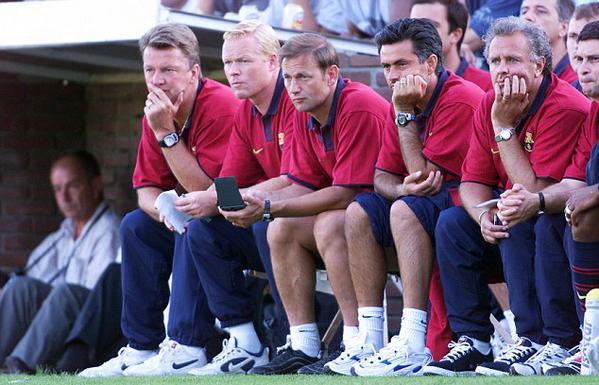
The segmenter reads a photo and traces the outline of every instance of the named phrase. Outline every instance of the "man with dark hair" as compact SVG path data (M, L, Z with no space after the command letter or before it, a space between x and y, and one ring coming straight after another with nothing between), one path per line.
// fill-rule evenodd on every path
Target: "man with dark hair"
M442 43L434 25L426 19L400 19L384 28L375 38L386 79L393 92L381 149L376 165L374 181L375 193L361 193L348 208L346 215L346 230L352 278L358 302L359 326L362 339L361 344L349 347L339 358L328 364L333 371L344 374L354 373L363 376L408 375L420 374L422 368L433 358L425 343L429 286L434 260L433 249L434 229L437 217L441 211L454 205L462 162L467 150L473 116L484 94L479 88L443 68ZM384 348L383 321L383 292L386 281L387 269L384 248L395 246L403 287L404 306L400 334L392 338L391 343ZM431 298L439 299L432 305L444 307L437 275L435 290L431 287Z
M176 189L177 193L205 190L219 174L239 102L228 87L202 76L197 39L189 27L180 24L168 23L155 26L142 37L139 43L148 95L145 104L141 136L133 178L133 186L137 192L139 208L127 214L121 224L123 310L120 324L129 344L118 355L97 368L90 368L80 374L86 377L96 377L122 375L168 375L188 373L191 369L204 366L207 361L205 346L212 334L215 319L210 311L205 294L198 290L197 301L191 312L178 311L179 303L171 303L168 328L168 340L159 348L165 337L163 312L169 301L169 277L173 271L172 287L173 299L179 291L197 290L197 280L189 275L175 273L180 261L191 258L186 242L198 235L192 232L173 233L174 228L158 212L155 203L161 192Z
M576 53L578 36L586 24L599 19L599 2L592 2L594 3L582 4L577 6L569 22L566 43L570 63L574 71L577 72L578 63L574 60ZM573 84L573 86L582 92L582 89L580 85L580 81L577 79Z
M497 196L498 191L519 183L535 193L561 180L572 155L575 144L589 107L588 100L551 71L551 49L546 34L536 25L519 18L509 17L497 21L487 34L485 53L494 83L494 92L488 93L480 106L474 119L473 133L462 171L460 194L463 207L451 208L442 212L436 227L436 248L451 329L460 337L445 357L428 365L423 371L429 374L454 375L474 372L487 375L508 375L515 364L527 361L540 363L563 358L573 342L568 330L548 330L552 325L544 324L538 299L535 275L547 273L535 255L535 218L512 226L505 226L496 216L497 209L486 201ZM518 341L489 363L489 338L493 330L489 317L489 295L486 273L502 271L508 287L510 306L514 314ZM560 320L562 326L572 320ZM514 372L525 374L525 369Z
M0 341L0 362L5 363L10 372L33 372L38 365L53 366L64 351L64 342L90 291L107 266L117 259L119 219L103 200L102 183L99 166L94 156L82 150L61 156L53 163L50 173L50 180L59 210L65 218L59 230L47 236L44 240L32 253L25 268L9 280L0 296L0 327L2 334Z
M444 67L459 76L478 85L482 90L487 91L492 88L490 74L469 64L465 58L460 56L461 45L468 25L468 12L465 6L459 0L417 0L413 2L410 14L410 18L425 18L430 20L435 26L440 36L443 47L443 55Z
M593 273L598 268L599 244L596 239L580 242L574 241L577 227L587 232L596 232L597 226L587 219L579 219L576 214L572 223L573 227L567 226L563 213L565 208L569 215L574 208L579 208L583 217L589 214L590 207L585 207L584 199L594 200L597 196L597 178L592 169L594 160L590 160L591 151L599 136L597 119L599 94L599 64L595 61L599 54L599 20L586 25L578 36L579 50L574 58L579 62L579 75L584 84L584 92L592 101L591 109L578 140L574 155L561 181L536 194L528 191L524 186L517 184L503 194L499 206L499 215L506 224L513 225L534 217L540 210L544 212L537 221L537 254L534 258L540 258L545 269L549 269L552 274L542 274L537 277L537 286L545 289L538 294L543 299L540 303L544 321L549 317L553 324L559 324L562 320L574 318L574 297L577 303L580 323L584 312L584 299L588 291L594 287L599 287L599 276ZM568 357L560 364L548 363L540 369L547 374L577 374L580 370L581 353L578 349L572 357ZM564 291L564 286L569 287L573 280L575 296L569 289ZM558 282L554 270L562 271L563 275ZM579 336L578 330L573 330L569 333ZM553 325L549 330L554 331L559 329ZM564 316L566 309L571 313ZM576 329L574 321L570 326ZM554 366L553 372L548 370Z
M248 207L238 212L221 212L229 221L241 226L248 226L260 219L270 221L267 234L275 280L290 324L290 335L286 344L269 364L253 368L249 373L262 374L293 373L303 366L316 362L320 355L320 340L314 314L315 264L320 264L319 257L323 260L344 321L343 339L347 346L351 346L357 331L356 299L350 277L344 229L345 209L357 193L372 188L373 180L372 172L378 151L388 103L366 85L340 78L339 61L335 48L323 37L315 34L300 34L288 40L279 53L286 89L296 109L307 114L297 114L288 177L293 184L277 190L249 192L243 195Z
M576 72L572 68L566 45L566 38L568 31L568 24L575 7L572 0L523 0L519 15L526 20L539 25L546 33L551 46L553 61L553 71L559 78L572 84L577 80Z

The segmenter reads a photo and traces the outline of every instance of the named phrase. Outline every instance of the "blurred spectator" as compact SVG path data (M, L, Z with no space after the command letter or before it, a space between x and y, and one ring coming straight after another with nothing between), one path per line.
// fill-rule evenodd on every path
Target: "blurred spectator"
M568 26L568 31L566 43L571 66L576 71L579 64L574 58L578 44L577 40L580 33L586 24L599 19L599 2L595 2L593 3L580 5L575 9ZM575 84L579 85L578 80Z

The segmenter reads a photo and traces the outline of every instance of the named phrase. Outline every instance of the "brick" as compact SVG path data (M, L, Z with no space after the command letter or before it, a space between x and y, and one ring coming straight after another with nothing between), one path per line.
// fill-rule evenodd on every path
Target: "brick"
M25 234L8 234L3 237L2 245L4 249L9 251L24 250L31 250L37 246L43 238L42 234L37 235Z
M350 61L349 66L352 67L380 67L380 61L378 56L363 55L357 54L359 55L354 55L350 57Z
M353 81L359 82L364 84L370 86L371 82L371 76L370 72L366 71L350 71L352 72L347 72L343 74L344 77L348 77L349 78Z
M10 218L4 215L0 220L0 232L5 233L30 232L32 231L32 226L31 219L29 218L18 217Z
M28 165L29 161L27 154L8 150L10 151L2 152L0 154L0 163L3 169L19 169L24 168Z
M51 215L57 212L53 202L48 200L45 201L19 202L16 205L15 202L10 202L10 204L3 202L3 212L9 215Z
M30 185L32 181L47 180L47 173L38 171L27 171L27 172L11 170L3 170L0 176L0 180L6 185L23 186Z
M57 216L55 217L46 217L40 216L38 217L32 218L31 223L32 221L32 228L34 233L49 233L55 231L59 228L62 218Z
M348 67L350 62L350 56L344 53L338 53L340 67L343 68Z
M10 199L20 198L18 199L28 198L29 194L29 187L5 186L0 187L0 202Z
M0 252L2 256L0 259L0 266L5 267L24 267L27 261L28 253L19 252L13 251L8 251L0 249Z

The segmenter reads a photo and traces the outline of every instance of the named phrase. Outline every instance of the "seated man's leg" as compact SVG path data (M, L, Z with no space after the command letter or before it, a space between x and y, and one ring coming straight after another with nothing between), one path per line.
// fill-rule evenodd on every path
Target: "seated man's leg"
M245 278L243 270L248 268L262 270L260 259L253 237L252 230L236 227L221 217L214 217L209 222L198 220L192 222L188 228L187 243L191 259L189 268L197 272L204 294L202 301L207 301L210 310L219 320L222 326L231 336L224 347L223 354L216 357L212 363L204 367L193 370L191 374L204 375L245 373L255 366L268 363L268 350L261 344L253 324L254 301L251 295L246 291ZM195 314L196 323L201 323L200 319L206 315ZM193 327L199 328L200 324Z
M593 288L599 287L599 242L590 243L578 242L573 240L571 226L566 226L564 234L564 246L569 260L575 292L574 296L581 315L579 320L582 325L585 309L585 301L587 293Z
M435 250L440 271L449 322L454 333L460 337L445 357L439 361L433 362L424 368L424 374L449 375L472 373L481 364L492 360L490 337L494 331L489 319L490 309L490 293L485 273L501 268L501 263L498 250L484 241L481 235L479 226L462 207L452 207L441 212L435 228Z
M326 365L333 371L344 374L351 374L353 369L358 376L363 372L362 368L356 366L356 359L369 357L382 348L387 337L383 335L383 295L387 277L387 267L384 247L392 247L393 243L390 227L389 214L391 204L383 197L374 193L364 193L357 196L355 201L347 208L345 216L345 236L347 240L348 256L352 280L358 305L358 314L359 336L355 343L347 345L344 353L337 359ZM366 368L367 373L371 368Z
M10 279L3 289L0 295L0 328L2 335L0 339L0 365L2 365L7 356L12 352L19 341L27 331L28 328L42 304L51 291L52 287L40 281L24 276L17 276Z
M88 295L90 290L84 287L70 284L61 284L54 287L46 299L25 333L7 360L17 359L31 369L35 369L39 366L53 366L61 356L64 351L64 342Z
M121 263L112 263L106 269L90 293L73 326L65 342L65 352L55 367L57 372L75 372L91 366L98 365L116 354L119 349L125 344L120 325L122 302L121 277Z
M249 372L256 374L275 374L294 373L301 367L312 363L318 360L320 349L320 340L317 326L315 322L314 294L315 282L315 267L314 256L317 250L313 232L315 217L304 218L278 218L268 225L268 243L270 247L272 265L276 283L282 301L290 324L290 344L275 357L272 362L266 365L256 367Z
M171 273L175 239L174 235L161 223L155 221L139 208L125 215L121 223L120 232L122 259L121 263L123 303L121 319L121 328L129 346L119 352L118 356L97 367L89 368L79 374L83 377L101 377L122 375L128 369L137 366L153 357L158 357L157 350L165 336L163 312L168 303L170 294L168 282Z

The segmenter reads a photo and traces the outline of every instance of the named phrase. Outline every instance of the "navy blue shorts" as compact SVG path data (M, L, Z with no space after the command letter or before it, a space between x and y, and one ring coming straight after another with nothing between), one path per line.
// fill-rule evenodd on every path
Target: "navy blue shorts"
M390 210L393 203L388 200L378 193L363 193L358 195L355 199L365 211L368 215L375 240L383 247L389 247L394 246L390 225ZM440 192L432 196L405 196L399 199L405 202L414 213L433 242L434 242L434 231L437 220L442 210L454 206L450 193L448 188L443 188Z

